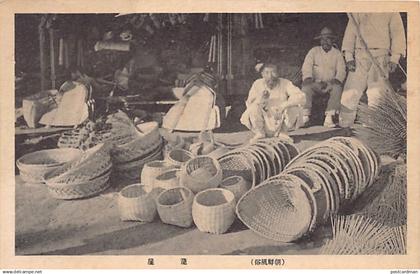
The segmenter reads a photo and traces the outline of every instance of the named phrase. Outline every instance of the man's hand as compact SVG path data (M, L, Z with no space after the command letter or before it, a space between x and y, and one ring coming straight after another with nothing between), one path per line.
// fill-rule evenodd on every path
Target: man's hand
M348 70L348 71L355 72L356 68L356 65L355 60L351 60L351 61L346 62L346 66Z
M398 64L393 62L389 62L388 65L388 69L390 73L392 73L397 69L398 65Z

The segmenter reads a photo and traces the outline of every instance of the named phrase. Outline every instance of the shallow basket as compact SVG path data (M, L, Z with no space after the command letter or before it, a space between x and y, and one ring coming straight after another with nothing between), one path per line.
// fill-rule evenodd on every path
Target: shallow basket
M121 220L126 221L133 221L152 222L156 215L157 211L155 201L150 191L150 188L140 184L134 184L127 186L121 190L118 196L118 203L120 216Z
M226 178L221 182L220 187L229 190L234 194L236 202L237 201L251 188L251 183L244 180L244 178L240 176L232 176Z
M258 234L266 238L283 242L291 242L301 237L308 231L313 220L313 209L310 201L306 193L302 188L304 186L292 181L280 178L276 178L265 182L247 192L239 201L236 208L237 217L249 228Z
M172 149L174 150L169 151L166 158L167 162L173 165L180 167L186 163L188 161L193 158L193 154L190 152L186 150L182 149Z
M161 220L164 223L182 227L190 227L193 221L192 216L192 206L194 195L190 189L183 187L177 187L175 188L166 190L161 193L157 198L157 209Z
M144 185L149 185L153 187L154 181L157 177L169 169L174 168L174 166L165 161L161 160L157 160L146 163L143 167L141 174L140 183Z
M180 174L180 184L188 188L195 193L197 193L206 189L218 187L222 180L222 170L218 161L212 157L206 156L199 156L188 161L182 168Z
M226 232L232 224L235 218L235 203L236 205L234 194L228 190L220 188L213 188L202 191L195 196L192 209L192 214L194 222L200 231L216 234L221 234Z
M96 195L110 187L110 177L111 169L105 173L97 177L90 180L84 181L79 181L76 183L69 184L55 183L46 183L49 192L54 198L68 200L73 199L77 199L90 197Z
M19 169L20 175L23 180L28 183L44 183L44 175L67 163L77 159L82 155L82 151L78 149L72 148L63 148L61 149L50 149L38 151L26 154L18 159L16 163Z

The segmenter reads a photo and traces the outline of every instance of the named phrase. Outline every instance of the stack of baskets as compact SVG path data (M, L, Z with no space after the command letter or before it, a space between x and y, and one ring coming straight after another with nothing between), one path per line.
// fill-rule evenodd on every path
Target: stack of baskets
M112 159L115 167L115 174L121 178L132 180L136 180L140 178L142 167L148 162L162 159L162 151L163 143L159 131L158 124L155 122L150 122L137 125L138 130L136 138L130 142L123 144L114 146L111 152Z
M38 151L26 154L18 159L16 163L19 169L20 175L22 180L28 183L44 183L44 175L62 166L66 163L76 160L77 158L81 156L82 152L81 150L73 148L64 148L62 149L50 149Z
M111 186L109 181L112 165L108 146L104 144L99 144L87 150L76 159L57 168L45 174L44 179L51 195L58 199L73 199L90 197L99 193Z
M380 162L378 155L368 147L355 138L335 137L318 144L308 149L296 157L288 164L283 172L266 180L263 184L247 192L238 203L237 208L238 217L251 229L268 238L281 241L293 241L310 232L319 224L324 222L333 214L337 213L342 206L350 204L368 187L373 183L379 172Z
M299 154L299 151L296 146L286 140L279 138L268 138L259 140L253 144L249 144L226 153L218 159L223 173L223 178L225 178L236 175L243 177L247 181L252 183L252 188L261 182L272 176L279 174L291 160Z

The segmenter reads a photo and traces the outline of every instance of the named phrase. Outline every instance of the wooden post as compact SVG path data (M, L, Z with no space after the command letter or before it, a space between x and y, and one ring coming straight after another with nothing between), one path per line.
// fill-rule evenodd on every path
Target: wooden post
M51 73L50 77L51 81L51 89L55 89L56 74L55 71L55 57L54 38L54 29L52 28L49 29L50 41L50 55L51 69Z
M46 79L46 71L45 52L45 39L45 26L46 20L45 16L43 16L40 23L38 27L39 33L39 38L40 58L40 70L41 90L45 90L46 88L45 77Z

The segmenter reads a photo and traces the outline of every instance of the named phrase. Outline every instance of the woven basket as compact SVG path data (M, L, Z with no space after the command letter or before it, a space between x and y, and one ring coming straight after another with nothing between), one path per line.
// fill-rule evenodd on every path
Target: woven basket
M67 163L60 167L44 175L44 179L46 183L54 184L58 183L67 184L76 184L79 182L88 181L99 176L104 173L111 168L112 165L109 153L108 147L103 144L100 144L86 151L77 159L71 162Z
M234 194L235 198L236 202L237 201L251 188L251 184L247 181L245 181L243 177L239 176L232 176L226 178L221 182L220 187L226 189L230 191Z
M218 161L208 156L199 156L188 161L182 168L180 174L180 184L188 188L195 193L202 191L209 188L214 188L218 187L222 180L222 170Z
M249 228L264 237L273 240L285 242L291 242L301 237L308 231L313 220L314 213L311 204L311 202L300 184L284 178L277 177L259 185L247 192L239 201L236 208L237 215L242 222Z
M190 152L186 150L182 149L174 149L170 151L169 152L166 159L170 164L171 164L179 167L183 165L189 160L192 158L193 158L193 154Z
M228 190L219 188L213 188L202 191L195 196L192 209L192 214L194 222L200 231L216 234L221 234L227 231L232 224L235 218L235 198L233 193Z
M137 132L137 135L134 140L128 143L122 145L118 145L113 148L112 153L112 157L114 162L119 163L128 162L134 159L139 158L153 150L162 143L162 139L159 133L158 128L158 124L154 122L150 122L136 126L143 132Z
M110 187L110 179L111 169L105 173L97 177L90 180L84 181L80 181L74 182L70 184L56 183L47 182L46 184L50 194L57 199L64 199L64 200L85 198L90 197L96 195Z
M121 190L118 196L118 203L120 215L121 220L126 221L133 221L152 222L156 215L157 211L155 201L151 193L149 188L140 184L134 184L127 186Z
M80 157L82 153L80 150L72 148L65 148L61 149L53 149L43 150L26 154L18 159L16 163L20 173L21 179L28 183L44 183L44 178L47 173L51 172L57 168Z
M153 186L153 190L156 198L162 191L170 189L175 188L180 186L179 177L179 175L180 169L176 168L172 168L167 170L160 175L155 178Z
M192 206L194 195L188 188L182 187L177 187L175 188L166 190L161 193L157 198L157 209L161 220L164 223L182 227L190 227L193 221L192 216Z
M243 154L229 154L223 156L218 160L222 170L222 174L224 179L228 177L235 176L240 176L247 181L251 183L251 187L254 187L256 178L255 173L253 166Z
M167 170L176 167L172 165L171 166L168 162L161 160L157 160L146 163L143 167L141 173L141 178L140 183L144 185L149 185L153 187L155 178L157 177Z

